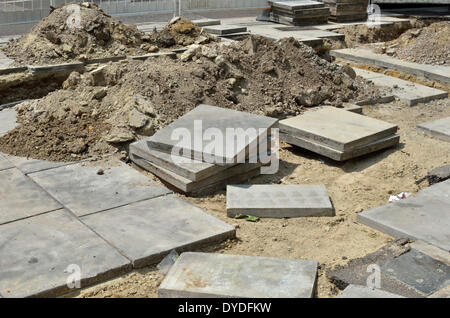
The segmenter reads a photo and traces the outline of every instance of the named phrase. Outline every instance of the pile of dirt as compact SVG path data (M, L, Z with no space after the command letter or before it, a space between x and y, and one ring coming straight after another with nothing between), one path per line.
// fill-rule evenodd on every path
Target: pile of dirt
M5 136L0 138L0 151L16 155L51 160L72 160L109 152L117 148L124 149L129 142L152 134L202 103L280 118L301 113L305 108L322 104L340 105L345 102L378 96L378 90L354 74L352 69L330 63L318 57L314 50L291 38L277 42L260 36L252 36L245 40L231 45L193 45L177 59L162 57L141 61L126 60L102 66L96 70L82 74L73 72L63 84L63 89L51 93L42 99L26 102L16 106L21 124Z
M432 24L428 27L411 29L403 34L396 40L386 43L379 51L407 61L426 64L443 65L450 65L450 22L446 21Z

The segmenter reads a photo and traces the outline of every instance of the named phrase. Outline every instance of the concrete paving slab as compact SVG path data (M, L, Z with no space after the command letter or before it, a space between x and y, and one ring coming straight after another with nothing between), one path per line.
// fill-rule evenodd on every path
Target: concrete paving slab
M13 109L3 109L5 110L0 110L0 136L6 135L9 131L15 128L18 124L16 121L17 117L17 112Z
M441 119L425 123L419 124L416 128L426 134L439 139L446 141L450 141L450 117L446 117Z
M318 265L316 261L259 257L219 254L197 253L183 253L177 260L159 287L158 294L159 298L204 297L221 297L228 298L232 297L255 298L312 298L314 292Z
M387 122L350 112L335 107L325 106L305 112L301 115L283 120L279 122L280 133L282 133L308 140L315 143L326 146L339 151L348 151L385 137L393 135L397 130L397 126Z
M210 26L206 26L202 28L205 32L217 35L221 35L239 33L247 32L247 27L243 26L235 25L214 25Z
M130 270L130 262L117 251L79 221L66 210L61 209L56 211L0 226L0 291L3 297L28 297L32 296L47 297L54 297L71 290L66 284L71 275L76 275L75 271L78 265L80 270L81 288L105 280L106 280Z
M153 198L170 193L171 191L165 187L158 184L134 169L119 161L115 161L113 166L104 167L89 165L85 163L80 163L61 167L29 174L32 179L77 216L81 216L113 208L137 201ZM100 175L96 173L100 168L104 169L104 173Z
M325 5L321 2L315 1L308 1L302 0L304 1L270 1L268 2L272 7L277 8L285 9L294 11L303 9L312 8L320 8L324 6Z
M30 173L41 171L54 168L72 164L75 162L57 162L41 160L23 157L14 156L6 154L3 156L8 159L15 167L22 171L26 175Z
M415 63L403 61L386 55L377 54L368 49L356 48L352 48L350 49L332 50L329 54L332 56L370 65L374 65L378 67L394 69L407 73L412 74L429 79L446 83L450 83L450 66L444 66L440 65L438 66Z
M441 198L446 201L450 201L450 179L443 181L432 185L428 187L421 190L420 193L423 194L427 194L431 196L435 196L437 199Z
M158 262L174 249L178 252L195 249L214 244L235 237L235 228L204 212L200 209L174 195L166 196L143 201L106 211L82 217L81 220L107 241L117 248L133 262L134 267L141 267Z
M11 168L15 167L14 166L14 164L10 162L7 158L0 153L0 171L3 170Z
M175 153L190 158L220 165L235 163L242 158L245 158L250 147L255 147L259 142L262 137L266 138L272 127L276 127L278 119L202 104L154 134L151 139L147 140L151 147L158 150L169 153ZM216 138L216 142L222 142L222 146L217 149L211 148L211 141L203 137L206 131L206 134L214 132L211 137ZM254 134L246 133L253 131Z
M418 240L410 244L411 249L418 251L429 256L430 257L443 263L450 266L450 253L441 249L437 247L422 241Z
M281 218L290 217L319 216L333 216L334 214L332 205L325 186L321 185L229 185L227 188L227 215L233 217L239 214L250 215L261 217Z
M208 18L204 19L192 20L192 22L196 24L200 27L211 26L215 25L219 25L221 24L221 20L215 19L209 19Z
M373 289L366 286L355 285L351 284L346 288L344 290L341 294L336 297L339 298L405 298L402 296L391 293L378 289Z
M49 73L62 71L66 71L83 69L84 67L84 63L80 62L75 62L71 63L65 63L52 65L40 66L34 66L30 65L28 66L28 70L33 73Z
M413 106L419 103L425 103L437 99L448 98L448 92L429 87L386 75L374 72L363 70L357 70L356 74L362 77L373 82L377 86L386 87L390 89L390 93L409 106Z
M399 135L394 135L386 137L370 143L364 146L359 147L346 152L338 151L329 147L316 143L310 141L302 138L294 137L284 133L279 134L280 139L288 143L308 150L337 161L343 161L351 159L374 152L396 146L399 142L400 138Z
M174 52L159 52L155 53L149 53L144 55L136 56L129 56L127 57L133 60L145 60L149 58L155 58L164 56L172 58L176 58L176 53Z
M405 284L417 290L425 295L429 295L450 284L450 266L432 258L427 255L415 250L411 250L411 251L389 261L381 266L381 272L396 279Z
M450 251L450 233L448 229L450 228L450 215L448 208L450 201L448 197L438 197L425 192L405 199L366 211L358 214L358 221L366 225L395 237L406 237L415 240L420 240L436 246L446 251Z
M210 186L215 185L214 189L217 189L220 183L224 188L229 181L237 176L244 175L252 171L261 167L261 163L238 164L223 170L207 178L196 181L193 181L146 160L136 155L131 154L131 159L135 164L161 178L164 183L167 183L186 194L194 193L198 194L203 193L202 189L210 189Z
M0 171L0 224L15 221L24 218L62 208L62 205L57 202L51 197L41 188L17 169L15 168Z
M360 114L362 114L363 109L362 108L361 106L355 104L349 103L344 103L343 105L343 109L349 111Z

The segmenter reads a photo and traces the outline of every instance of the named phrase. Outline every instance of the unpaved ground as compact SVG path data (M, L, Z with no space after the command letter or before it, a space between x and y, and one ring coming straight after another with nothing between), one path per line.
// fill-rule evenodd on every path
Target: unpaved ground
M396 194L404 191L416 193L420 189L427 186L426 181L416 186L415 181L421 178L430 170L439 166L450 163L450 143L431 138L418 132L415 127L419 123L450 116L450 98L410 107L397 102L388 104L363 107L365 115L398 124L401 139L399 147L375 153L343 163L338 163L286 144L282 144L280 170L276 175L260 176L251 183L312 184L325 184L336 210L336 217L281 219L263 219L256 223L226 218L225 191L203 198L184 198L215 216L237 227L237 239L206 250L209 252L317 260L320 264L318 283L318 297L334 297L338 292L325 276L324 271L338 264L343 265L350 259L360 257L375 251L393 238L360 224L356 220L357 213L387 203L390 194ZM84 290L72 296L85 297L155 297L157 288L164 276L154 267L148 267Z

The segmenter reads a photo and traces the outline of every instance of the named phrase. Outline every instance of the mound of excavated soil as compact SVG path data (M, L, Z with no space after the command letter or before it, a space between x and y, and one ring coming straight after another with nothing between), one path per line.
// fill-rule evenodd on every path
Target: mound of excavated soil
M252 36L242 42L227 46L216 44L205 46L193 45L177 60L164 57L142 61L125 61L118 63L111 63L89 73L80 74L74 71L63 84L64 89L53 92L41 99L28 102L16 106L21 124L8 134L0 138L0 151L17 155L50 160L71 160L112 151L115 147L122 148L135 139L151 135L157 130L167 125L202 102L223 107L276 117L299 114L307 107L323 104L330 104L338 106L344 102L371 97L378 94L378 90L359 78L353 78L351 71L321 59L312 49L291 38L277 42L260 36Z
M427 64L446 65L450 65L450 22L445 21L443 22L435 23L427 27L422 28L412 29L404 33L397 39L386 44L385 52L398 58L408 61Z

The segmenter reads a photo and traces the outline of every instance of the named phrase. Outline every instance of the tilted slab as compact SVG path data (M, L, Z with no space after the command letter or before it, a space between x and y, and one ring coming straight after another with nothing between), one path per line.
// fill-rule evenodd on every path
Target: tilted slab
M363 286L350 284L349 286L345 288L343 292L336 297L339 298L405 298L402 296L398 295L381 290L377 289L373 289L366 286Z
M246 158L251 147L255 147L259 143L261 138L266 139L271 128L276 126L278 120L273 118L202 104L154 134L151 139L147 139L150 146L155 149L165 152L184 156L190 158L220 165L235 163L242 158ZM216 140L223 145L216 150L211 145L212 141L204 137L205 134L212 134L208 137ZM217 137L215 134L221 134ZM236 133L229 133L231 131Z
M441 119L425 123L419 124L417 127L417 129L433 137L446 141L450 141L450 117L446 117Z
M321 185L317 186L311 185L229 185L227 188L227 215L233 217L239 214L250 215L261 217L283 218L288 217L321 216L333 216L334 214L332 205L325 186Z
M158 296L162 298L207 297L221 297L228 298L232 297L257 298L312 298L314 292L318 265L316 261L259 257L219 254L197 253L182 253L161 284L158 290Z
M358 214L358 221L366 225L395 237L406 237L415 240L421 240L450 252L450 214L449 209L450 201L449 197L436 196L428 192L424 192L414 196L370 210Z
M374 72L355 70L358 75L373 82L375 86L389 87L390 93L410 106L413 106L419 103L423 103L437 99L448 98L448 92L429 87L386 75Z
M320 108L308 111L298 116L286 119L279 122L280 132L294 137L298 137L319 144L324 145L336 150L344 152L394 134L397 130L397 126L383 121L329 106L320 107Z
M143 201L106 211L82 217L81 220L107 241L117 248L132 261L135 267L142 267L159 261L174 249L180 252L214 244L235 237L235 228L204 212L200 209L173 195L166 196Z
M9 169L0 171L0 224L10 222L46 212L62 208L62 205L57 202L41 188L16 168Z
M5 110L0 110L0 136L2 136L6 134L11 130L15 128L18 124L16 121L17 118L17 114L15 110L11 109L3 109Z
M66 285L71 277L77 277L76 269L78 265L82 287L112 278L125 272L131 268L130 262L117 251L68 212L62 209L0 226L0 292L3 297L19 297L40 296L53 297L72 290Z
M441 65L437 66L416 63L403 61L389 56L373 53L371 50L358 48L353 48L349 49L331 50L329 55L366 64L373 65L384 68L396 69L397 70L433 80L448 83L450 83L450 67Z
M161 178L163 182L167 183L181 191L187 194L206 194L210 190L216 190L224 187L233 180L238 180L245 181L248 179L247 174L253 172L258 172L259 175L261 164L259 163L238 164L223 170L207 178L197 181L193 181L146 160L136 155L131 154L131 159L135 164Z
M231 25L214 25L210 26L206 26L202 28L205 32L217 35L233 34L247 32L247 27L245 26Z
M143 200L152 198L172 192L165 187L158 184L134 169L116 160L114 166L104 168L104 173L100 175L96 173L102 166L90 166L84 163L80 163L71 165L29 174L32 179L66 207L78 216L89 214Z
M310 141L306 139L296 137L283 133L279 134L280 139L288 143L308 150L337 161L343 161L351 159L368 154L374 152L392 147L398 145L400 139L399 135L394 135L386 137L380 139L363 146L361 146L345 152L336 150L332 148Z

